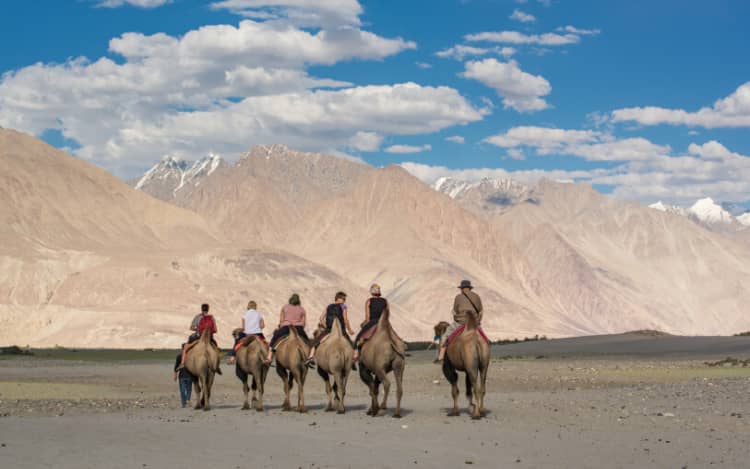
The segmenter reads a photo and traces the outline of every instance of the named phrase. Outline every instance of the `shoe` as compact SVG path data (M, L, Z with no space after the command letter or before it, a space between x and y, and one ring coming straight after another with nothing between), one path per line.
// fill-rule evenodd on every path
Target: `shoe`
M436 358L433 362L435 364L442 364L444 360L445 359L440 359Z
M216 369L217 374L221 375L223 374L220 367L217 367L217 371Z
M357 371L357 367L356 363L352 363L352 371Z

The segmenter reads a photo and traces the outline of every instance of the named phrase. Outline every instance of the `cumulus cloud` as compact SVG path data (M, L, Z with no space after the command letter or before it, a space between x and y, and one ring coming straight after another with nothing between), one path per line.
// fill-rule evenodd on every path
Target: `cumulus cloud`
M726 97L718 100L710 107L705 107L693 112L682 109L672 109L652 106L624 108L613 111L611 116L612 122L625 122L632 121L644 125L657 125L661 124L694 126L708 128L727 128L750 127L750 82L746 82L737 88L733 93Z
M445 140L454 143L460 144L464 144L465 142L465 138L461 136L455 135L454 136L450 136L445 138Z
M129 5L140 8L146 8L146 9L159 7L171 2L174 0L101 0L95 5L98 7L111 8L115 8L120 7L125 5Z
M378 151L383 140L383 136L375 132L368 132L358 131L349 141L349 146L359 151L370 152Z
M386 147L384 151L388 153L401 154L405 154L418 153L428 151L432 149L431 144L424 144L419 146L409 145L394 145Z
M488 137L484 141L496 146L508 149L526 147L534 149L537 155L548 155L557 154L575 156L591 161L623 161L646 160L652 159L669 154L671 150L669 146L655 144L643 138L616 139L609 134L588 130L574 130L529 126L513 127L503 134Z
M317 0L313 2L306 0L223 0L210 3L211 9L222 10L227 10L233 13L247 18L269 20L284 20L296 25L321 27L356 26L360 25L359 15L364 11L357 0Z
M420 61L416 62L415 61L415 65L420 68L423 69L428 69L432 68L432 65L430 63L422 62L418 62Z
M517 44L552 46L560 46L579 43L581 39L579 35L570 33L562 34L553 33L535 34L528 35L517 31L500 31L496 32L484 32L466 35L465 40L471 42L491 42Z
M473 56L492 55L497 55L505 57L510 57L516 53L516 49L509 47L478 47L462 45L456 45L449 48L438 51L435 55L442 58L449 58L462 61L467 57Z
M132 176L166 153L192 158L214 151L229 155L243 151L252 143L281 141L307 150L354 149L373 152L384 136L429 132L481 119L483 115L451 87L424 87L411 83L371 87L355 87L345 81L308 75L307 66L329 65L348 60L380 60L416 45L399 38L387 38L356 28L310 31L285 23L244 20L237 25L207 25L177 37L161 34L126 33L109 41L109 52L121 58L102 57L94 61L79 57L60 64L39 63L3 74L0 78L0 125L39 135L52 128L79 146L75 153L125 177Z
M516 8L508 18L524 23L535 22L536 18L532 15L524 12Z
M412 162L404 162L399 165L422 181L431 185L441 177L451 177L455 179L467 181L478 181L484 179L511 179L526 183L533 183L542 179L565 180L587 180L595 175L596 171L536 170L528 170L508 171L502 168L472 168L458 169L441 166L435 166Z
M411 162L401 163L404 168L422 180L430 184L442 177L451 177L462 180L473 181L485 178L496 179L512 179L527 183L534 183L541 179L566 180L614 187L613 195L619 198L639 201L647 205L661 199L667 203L685 206L691 205L699 198L710 197L720 201L742 202L750 200L750 157L733 152L718 142L711 141L701 144L691 144L686 155L668 153L668 147L649 143L658 150L647 159L635 154L636 160L619 161L617 165L584 170L571 171L551 169L540 169L509 171L501 168L477 168L455 169L439 166L433 166ZM617 141L626 146L633 144L626 139ZM512 147L508 151L520 150L521 147ZM643 145L643 141L634 146Z
M517 63L512 60L506 63L501 62L493 58L477 61L470 61L465 64L465 71L460 75L466 78L477 80L496 91L503 99L504 107L514 109L520 112L529 112L542 110L549 107L548 103L542 98L551 92L551 85L544 77L527 73L520 69Z

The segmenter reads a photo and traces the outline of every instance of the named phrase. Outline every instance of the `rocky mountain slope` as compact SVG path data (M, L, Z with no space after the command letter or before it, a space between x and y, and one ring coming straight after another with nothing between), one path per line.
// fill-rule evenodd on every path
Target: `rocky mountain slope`
M485 181L465 186L456 181L442 181L447 195L425 185L399 167L375 168L342 158L294 151L284 146L257 146L231 165L214 158L195 165L165 159L131 188L107 173L23 134L0 130L0 296L0 343L90 346L178 346L199 303L210 302L219 321L221 342L227 342L230 329L239 325L240 310L250 298L260 302L271 326L289 293L299 292L314 321L338 288L350 292L351 317L356 326L362 319L367 285L378 281L392 304L397 329L406 339L429 339L433 323L447 318L458 280L471 278L488 307L484 327L495 338L541 334L559 336L655 329L688 334L727 334L750 329L750 320L743 307L750 302L750 244L707 230L681 215L614 200L586 186L545 181L533 186ZM166 203L144 192L170 200Z

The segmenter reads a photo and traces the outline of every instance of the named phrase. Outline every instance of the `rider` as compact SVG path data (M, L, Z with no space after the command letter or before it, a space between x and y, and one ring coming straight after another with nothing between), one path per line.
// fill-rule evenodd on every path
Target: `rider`
M265 328L264 316L257 310L257 303L251 300L248 303L246 311L243 314L241 329L236 330L232 333L235 338L234 348L230 353L229 364L234 363L236 351L238 348L238 344L246 337L250 335L254 335L261 339L264 339L263 329Z
M305 331L306 321L306 311L301 305L301 301L299 295L294 292L289 299L288 304L282 308L279 319L279 325L272 337L268 354L265 360L266 363L271 363L275 352L275 346L280 339L289 333L289 328L294 327L297 333L304 341L309 343L309 339Z
M316 338L312 344L309 355L306 362L310 364L313 360L316 348L322 340L332 330L334 319L340 322L342 332L347 341L351 344L351 340L349 336L355 334L349 323L345 302L347 297L346 293L340 291L336 293L334 303L328 305L325 311L319 319L319 326L324 328L323 332Z
M217 332L217 329L215 320L212 315L208 314L209 310L209 305L205 303L201 305L201 313L194 318L189 329L196 331L188 338L188 344L183 348L181 357L180 368L184 367L186 354L188 350L190 350L195 342L200 339L202 332L209 328L214 336ZM212 337L212 345L217 346L216 343ZM217 369L217 373L221 374L220 369Z
M446 341L455 330L460 326L465 324L467 315L470 312L476 314L477 318L477 325L481 324L483 309L481 299L473 290L470 280L462 280L458 288L462 291L454 298L453 313L453 321L447 328L441 337L439 354L435 362L438 363L443 361L447 346Z
M373 296L367 300L365 306L365 319L358 334L355 339L355 344L356 346L353 357L353 361L358 361L362 343L360 343L361 336L370 329L378 324L380 318L385 311L389 309L389 305L387 300L381 296L381 288L377 283L370 286L370 294Z

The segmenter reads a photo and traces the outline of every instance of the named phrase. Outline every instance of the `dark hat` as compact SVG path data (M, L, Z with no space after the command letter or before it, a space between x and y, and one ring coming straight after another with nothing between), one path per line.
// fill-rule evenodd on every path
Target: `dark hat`
M470 280L462 280L458 288L462 289L465 288L473 289L473 287Z

